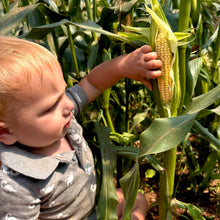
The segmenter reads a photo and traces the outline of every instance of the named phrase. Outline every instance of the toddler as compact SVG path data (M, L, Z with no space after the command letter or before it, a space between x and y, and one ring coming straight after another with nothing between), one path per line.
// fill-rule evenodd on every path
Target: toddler
M61 68L56 58L45 48L32 42L12 37L0 36L0 159L1 163L0 178L0 219L25 219L29 220L40 219L72 219L76 220L89 219L96 219L94 208L95 204L96 180L93 158L90 148L82 136L82 129L75 118L86 106L106 89L112 86L124 77L139 81L152 90L150 79L155 79L161 75L161 61L157 59L157 54L151 51L151 47L146 45L127 55L123 55L102 64L93 69L89 74L76 85L71 88L66 87ZM144 219L146 208L146 201L139 193L132 214L132 219ZM116 190L119 199L117 211L119 220L123 215L124 199L121 190Z

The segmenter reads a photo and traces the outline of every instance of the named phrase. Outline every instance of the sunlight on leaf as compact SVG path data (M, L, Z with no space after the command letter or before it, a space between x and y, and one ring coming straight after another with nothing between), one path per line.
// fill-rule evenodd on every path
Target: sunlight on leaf
M148 129L146 130L141 134L140 141L139 157L145 156L150 154L163 152L171 149L177 146L185 137L187 133L188 133L192 126L195 118L197 114L190 114L192 115L187 115L168 118L161 118L155 119Z

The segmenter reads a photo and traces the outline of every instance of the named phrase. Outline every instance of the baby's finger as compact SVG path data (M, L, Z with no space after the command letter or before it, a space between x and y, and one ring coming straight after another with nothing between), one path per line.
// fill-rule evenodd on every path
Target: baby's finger
M145 77L141 82L151 91L152 91L152 85L150 81L151 80L146 79Z
M159 55L155 52L150 52L144 55L144 61L147 61L145 62L152 60L156 60L158 56Z
M140 50L141 52L145 54L151 52L152 50L152 49L149 45L145 45L141 47Z
M146 78L149 79L156 79L162 75L162 74L161 70L148 70L146 74Z
M156 70L161 68L162 66L162 62L159 60L152 60L147 62L146 63L146 68L149 70Z

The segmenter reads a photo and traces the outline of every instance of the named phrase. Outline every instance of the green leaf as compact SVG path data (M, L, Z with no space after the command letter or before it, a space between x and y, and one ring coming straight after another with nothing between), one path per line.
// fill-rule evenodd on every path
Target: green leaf
M115 147L110 141L108 137L109 135L109 129L96 122L94 123L95 129L95 133L97 134L100 146L101 153L102 159L102 179L100 195L98 202L97 209L97 219L104 220L112 219L113 220L118 220L117 213L116 214L118 199L115 190L115 188L113 180L113 174L116 168L117 154L116 148Z
M205 219L202 215L202 210L199 208L189 203L185 203L174 198L174 199L171 200L171 206L175 207L177 206L183 209L185 209L189 211L189 213L193 220L205 220Z
M206 43L206 45L205 43L202 47L202 49L207 48L209 47L212 42L213 44L213 40L214 42L217 37L218 33L219 26L218 29L217 27L214 33L209 39Z
M127 132L123 132L122 134L115 132L111 132L110 137L111 140L113 140L118 143L122 146L126 146L128 145L136 139L136 136L133 134L131 134Z
M143 35L147 38L151 37L150 36L150 28L140 27L136 27L126 26L122 24L122 27L129 31L137 33Z
M97 42L93 42L90 47L90 52L91 50L90 55L88 60L87 69L88 67L88 71L89 73L94 66L95 66L98 54L98 52L99 46Z
M220 173L214 173L211 178L214 179L219 180L220 178Z
M131 146L127 146L125 147L117 147L117 152L118 156L121 156L126 157L131 159L136 160L138 156L138 148Z
M85 30L94 32L106 35L111 38L122 41L122 42L131 43L129 44L133 43L127 39L120 36L104 30L99 26L93 22L90 21L89 25L72 22L66 19L64 19L58 22L54 22L54 23L36 27L33 27L30 32L27 33L23 36L30 39L41 39L45 37L45 36L56 28L62 25L72 25L81 28Z
M194 98L189 106L183 113L184 114L192 114L200 111L204 109L212 104L216 101L220 99L220 85L219 85L214 88L206 93L203 94Z
M20 24L24 19L27 16L35 9L40 5L38 4L34 5L30 5L25 7L17 8L17 7L15 8L11 11L3 16L0 20L0 35L6 35L10 33L14 28L20 25Z
M164 170L164 169L161 165L159 161L157 161L154 157L150 155L146 155L144 158L144 160L147 160L153 168L159 172L163 172Z
M220 106L219 106L214 109L204 109L199 112L197 116L197 119L201 119L207 117L209 115L214 113L215 114L219 116L220 116Z
M190 71L187 72L187 76L186 91L185 103L189 104L191 100L194 93L194 90L197 82L198 76L200 72L202 65L202 58L200 57L201 58L193 59L193 60L189 62L189 67Z
M187 115L167 118L163 118L155 119L148 129L144 131L141 135L140 140L139 157L142 157L150 154L163 152L171 149L175 147L180 143L181 143L191 128L193 124L196 114L190 114L192 115Z
M217 152L213 151L213 152L209 154L205 163L201 169L197 170L193 173L191 173L189 178L191 178L197 176L198 176L204 173L204 176L208 175L205 173L207 172L210 177L214 171L215 166L216 168L216 163L218 159L218 155Z
M48 33L52 32L55 28L60 26L64 24L69 24L70 21L69 21L65 19L58 22L55 22L51 24L48 24L40 26L33 27L30 31L24 34L23 37L31 39L40 39L38 40L45 38Z
M145 120L148 114L149 113L145 111L141 113L137 113L133 118L133 122L132 129L131 130L135 128L135 126L139 125L141 122Z
M204 172L204 177L202 181L199 185L198 191L198 195L202 195L205 189L207 189L209 187L211 178L213 173L215 172L216 165L219 157L218 156L217 152L215 151L214 151L208 156L207 160L204 165L202 169L203 169L205 173Z
M201 215L202 211L193 205L192 204L188 204L187 207L188 210L190 215L193 219L194 220L205 220L205 219L202 215L202 213Z
M79 22L79 21L81 22L83 20L82 15L82 10L80 6L81 1L79 0L70 0L69 3L69 8L68 13L72 18L73 20Z
M42 12L51 20L56 22L61 20L64 19L68 18L68 16L63 15L52 10L46 6L40 3L38 4L28 5L28 6L17 8L17 7L12 10L8 13L3 16L0 20L0 34L2 35L6 35L10 33L15 27L19 26L24 19L31 13L36 9L37 9ZM35 39L37 38L32 38Z
M139 165L137 160L136 162L131 169L125 176L120 179L120 184L122 188L123 193L125 200L125 207L123 215L123 220L130 220L130 214L135 202L137 195L139 184L140 179L139 170Z
M58 12L58 7L54 1L52 0L45 0L45 2L54 10L52 11Z
M186 39L191 36L190 35L189 33L179 32L174 32L174 34L177 39L177 41L181 41Z
M193 127L193 129L195 129L197 133L201 135L203 139L204 139L210 143L213 145L210 145L213 149L220 152L220 141L211 133L205 128L197 121L195 121Z
M156 171L153 169L147 169L145 172L145 177L148 178L152 178L156 175Z
M125 37L125 38L130 40L131 41L138 41L142 42L146 44L149 42L147 38L144 36L139 34L126 32L118 32L118 35Z

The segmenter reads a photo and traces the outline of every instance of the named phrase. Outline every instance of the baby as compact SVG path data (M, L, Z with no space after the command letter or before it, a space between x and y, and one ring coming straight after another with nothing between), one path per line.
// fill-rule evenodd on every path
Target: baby
M157 59L157 54L151 51L151 47L146 45L127 55L123 55L102 64L93 69L89 74L76 85L71 88L66 87L61 68L56 58L45 48L32 42L11 37L1 36L0 41L0 159L1 163L0 178L0 219L72 219L76 220L87 219L96 219L95 208L96 179L93 158L90 148L82 136L82 129L75 118L86 106L106 89L112 86L124 77L139 81L152 90L150 79L155 79L161 75L161 61ZM132 214L132 219L144 219L146 208L146 200L139 193ZM117 211L119 220L123 215L124 199L121 190L116 190L119 199Z

